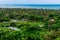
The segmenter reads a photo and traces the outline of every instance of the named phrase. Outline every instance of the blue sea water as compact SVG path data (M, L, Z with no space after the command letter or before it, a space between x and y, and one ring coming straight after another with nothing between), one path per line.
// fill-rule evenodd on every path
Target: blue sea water
M32 8L43 9L60 9L60 4L0 4L0 7L3 8Z

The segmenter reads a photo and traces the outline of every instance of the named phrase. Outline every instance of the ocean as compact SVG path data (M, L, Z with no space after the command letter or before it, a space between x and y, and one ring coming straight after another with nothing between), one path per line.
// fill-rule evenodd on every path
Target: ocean
M60 4L0 4L0 8L32 8L43 9L60 9Z

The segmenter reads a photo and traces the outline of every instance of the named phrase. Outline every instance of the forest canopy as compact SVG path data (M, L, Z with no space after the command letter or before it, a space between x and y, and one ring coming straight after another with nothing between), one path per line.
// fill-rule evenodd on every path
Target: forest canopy
M53 9L28 9L22 8L24 9L18 8L0 8L0 40L60 40L60 9L57 10Z

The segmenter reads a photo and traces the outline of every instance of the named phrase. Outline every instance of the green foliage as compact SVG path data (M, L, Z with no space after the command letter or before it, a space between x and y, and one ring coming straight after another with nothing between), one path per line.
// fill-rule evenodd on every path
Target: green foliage
M48 9L28 9L14 8L16 9L12 8L13 9L7 8L0 8L0 40L60 40L60 10ZM15 27L21 30L14 30L8 27L13 27L14 28Z

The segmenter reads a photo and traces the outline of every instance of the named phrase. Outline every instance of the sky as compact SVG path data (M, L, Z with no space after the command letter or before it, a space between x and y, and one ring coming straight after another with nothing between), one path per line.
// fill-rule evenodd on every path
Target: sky
M0 4L60 4L60 0L0 0Z

